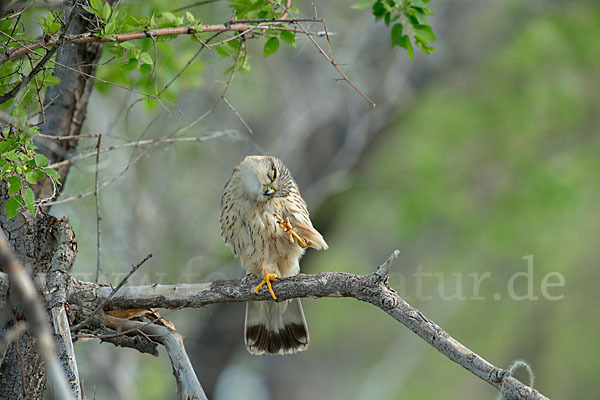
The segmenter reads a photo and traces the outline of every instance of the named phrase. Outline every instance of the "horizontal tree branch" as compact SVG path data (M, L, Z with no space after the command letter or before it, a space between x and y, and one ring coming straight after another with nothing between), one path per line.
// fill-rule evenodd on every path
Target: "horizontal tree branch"
M103 37L96 36L90 32L77 35L73 35L64 37L62 43L81 43L104 42L122 42L146 38L153 38L165 36L188 35L210 32L239 32L250 31L263 28L268 25L299 22L297 20L281 19L282 20L265 19L263 20L251 20L245 23L236 22L220 24L210 24L206 25L200 24L192 26L172 27L125 33L114 34L110 34ZM53 46L58 43L58 39L54 39L46 40L42 39L31 43L24 44L5 54L0 57L0 64L17 59L38 49ZM288 30L297 33L321 35L290 28L277 28L277 30ZM319 20L310 20L314 22L322 22Z
M509 372L495 366L476 354L453 338L433 321L403 300L388 284L389 268L399 255L397 251L373 273L368 275L357 275L340 272L327 272L314 275L301 274L276 281L273 286L280 300L295 298L349 297L369 303L381 309L408 328L448 358L462 366L470 372L501 391L505 399L547 399L542 394L512 377ZM250 290L257 284L257 278L248 275L240 280L218 280L210 283L137 286L123 286L106 304L104 309L157 308L198 308L218 303L271 300L270 294L263 291L256 295ZM109 297L112 287L74 280L70 283L68 299L69 303L92 309Z

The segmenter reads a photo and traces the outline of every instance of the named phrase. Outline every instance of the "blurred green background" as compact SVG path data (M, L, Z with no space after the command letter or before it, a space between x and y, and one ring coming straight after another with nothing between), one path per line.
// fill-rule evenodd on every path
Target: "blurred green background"
M297 178L316 226L331 246L327 252L309 251L301 264L303 272L340 271L369 274L397 247L401 252L389 282L402 296L468 347L498 367L507 367L515 359L524 359L532 366L539 391L551 398L596 398L600 344L597 337L599 261L600 81L600 4L596 1L494 1L432 0L438 52L409 61L404 51L390 47L389 30L367 13L349 9L352 3L318 5L319 13L327 18L336 57L347 73L379 105L374 110L338 77L307 40L298 39L298 49L286 48L264 60L259 43L252 48L252 72L236 77L227 96L255 133L248 133L238 118L224 105L183 135L196 136L227 130L227 137L198 144L162 145L152 150L117 182L101 191L103 281L116 283L130 267L151 251L155 257L132 278L131 284L197 282L242 276L242 270L221 241L218 224L219 198L234 165L248 154L275 154L284 160ZM348 299L304 300L312 341L308 351L291 357L254 357L242 345L243 304L233 304L165 313L183 335L201 383L214 399L307 399L496 398L497 391L444 357L401 325L371 306ZM137 97L119 89L98 87L89 109L85 130L106 135L106 144L162 136L191 121L210 108L223 89L227 62L210 53L179 83L178 110L139 103L124 111ZM174 382L166 355L156 358L92 341L75 344L86 394L97 399L174 399ZM84 279L95 271L96 249L94 199L88 198L54 207L52 214L69 217L80 242L75 274ZM63 198L93 188L94 162L85 160L72 168ZM101 177L108 180L128 164L132 152L111 152L101 157ZM184 64L196 49L191 41L182 38L169 42L177 61ZM212 22L228 19L226 3L194 9ZM546 275L548 282L565 284L541 290ZM309 2L296 5L310 15ZM531 276L515 275L528 272L528 261L532 260ZM534 299L523 299L532 285ZM527 375L517 371L515 375L527 383Z

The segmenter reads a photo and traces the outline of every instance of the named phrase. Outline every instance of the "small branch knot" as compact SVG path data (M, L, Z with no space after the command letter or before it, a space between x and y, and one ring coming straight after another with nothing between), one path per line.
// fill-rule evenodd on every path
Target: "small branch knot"
M381 301L382 307L382 308L386 309L390 309L394 308L398 306L398 302L396 298L392 296L384 296Z
M490 374L490 380L497 382L502 382L503 379L509 376L511 376L511 372L509 370L505 370L499 368L495 370Z

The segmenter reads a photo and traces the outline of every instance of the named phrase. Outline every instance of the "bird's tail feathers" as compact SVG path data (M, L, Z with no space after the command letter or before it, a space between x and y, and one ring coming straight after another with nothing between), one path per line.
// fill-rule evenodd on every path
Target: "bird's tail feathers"
M309 342L308 330L301 303L299 299L292 299L280 302L263 301L255 302L248 302L246 309L245 332L245 343L249 352L256 355L267 354L291 354L307 349Z

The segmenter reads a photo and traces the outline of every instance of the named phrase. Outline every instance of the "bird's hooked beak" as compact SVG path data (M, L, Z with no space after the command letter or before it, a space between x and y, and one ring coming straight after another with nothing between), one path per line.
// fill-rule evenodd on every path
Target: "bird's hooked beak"
M274 190L271 186L267 186L264 191L263 194L267 196L272 195L275 193L275 188Z

